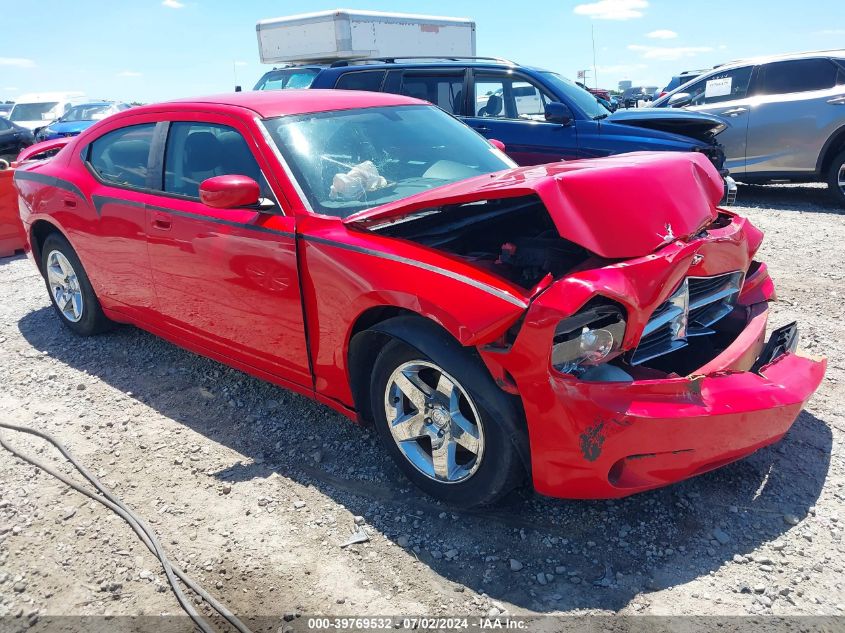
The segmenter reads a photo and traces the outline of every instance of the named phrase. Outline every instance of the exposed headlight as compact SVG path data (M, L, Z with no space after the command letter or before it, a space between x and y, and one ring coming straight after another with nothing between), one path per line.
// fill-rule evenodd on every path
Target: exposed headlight
M624 336L626 325L624 311L622 307L607 300L596 299L591 301L576 314L560 322L556 328L552 352L552 364L559 372L577 374L586 367L597 365L611 359L618 352Z

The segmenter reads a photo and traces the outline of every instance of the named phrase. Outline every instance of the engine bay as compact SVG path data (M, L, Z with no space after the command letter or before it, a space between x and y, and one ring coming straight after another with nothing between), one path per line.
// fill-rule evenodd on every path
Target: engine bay
M462 258L505 279L526 289L533 287L549 274L556 279L584 266L585 262L597 258L585 249L561 237L538 196L523 196L512 198L494 199L440 207L423 211L370 229L382 234L412 241Z

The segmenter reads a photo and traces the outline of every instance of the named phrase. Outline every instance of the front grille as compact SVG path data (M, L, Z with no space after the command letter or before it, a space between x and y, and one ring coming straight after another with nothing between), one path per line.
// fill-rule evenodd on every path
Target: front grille
M709 277L687 277L670 298L655 310L645 328L639 344L631 358L631 364L636 365L685 347L689 337L710 335L716 333L711 327L733 310L741 285L743 276L741 272L735 272Z

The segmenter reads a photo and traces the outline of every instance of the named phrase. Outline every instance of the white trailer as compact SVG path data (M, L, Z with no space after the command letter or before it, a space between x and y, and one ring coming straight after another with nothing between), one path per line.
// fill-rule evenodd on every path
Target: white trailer
M335 61L371 58L418 57L472 57L476 55L475 22L470 19L434 16L339 9L262 20L257 23L256 28L261 63L274 64L330 63Z

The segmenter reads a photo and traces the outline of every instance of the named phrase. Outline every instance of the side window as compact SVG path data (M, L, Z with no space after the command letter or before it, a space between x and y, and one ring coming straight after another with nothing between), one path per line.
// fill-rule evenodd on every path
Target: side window
M830 61L826 59L802 59L770 63L764 66L759 94L784 94L829 89L836 85L838 68Z
M463 98L463 74L437 75L405 72L399 93L427 101L432 103L449 113L457 115L461 114Z
M554 100L536 86L528 81L507 77L498 78L479 76L475 81L475 91L474 98L475 116L482 117L535 120L545 120L545 106Z
M385 73L384 71L362 71L360 72L351 72L341 75L337 81L335 87L337 89L358 90L380 92L382 83Z
M711 75L691 85L687 91L692 96L691 105L705 105L744 98L747 93L753 67L749 66L733 69Z
M485 117L508 118L504 106L504 89L506 80L500 79L477 78L474 83L475 91L473 103L475 108L474 115L480 117Z
M0 116L0 130L5 131L11 128L11 125L4 117Z
M235 174L249 176L258 182L265 197L270 197L269 190L252 152L241 134L229 126L197 122L173 122L170 126L165 151L164 174L164 192L199 198L199 185L204 180L215 176Z
M92 142L88 150L88 164L100 179L111 184L143 188L147 186L148 162L155 124L148 123L120 128L105 134Z

